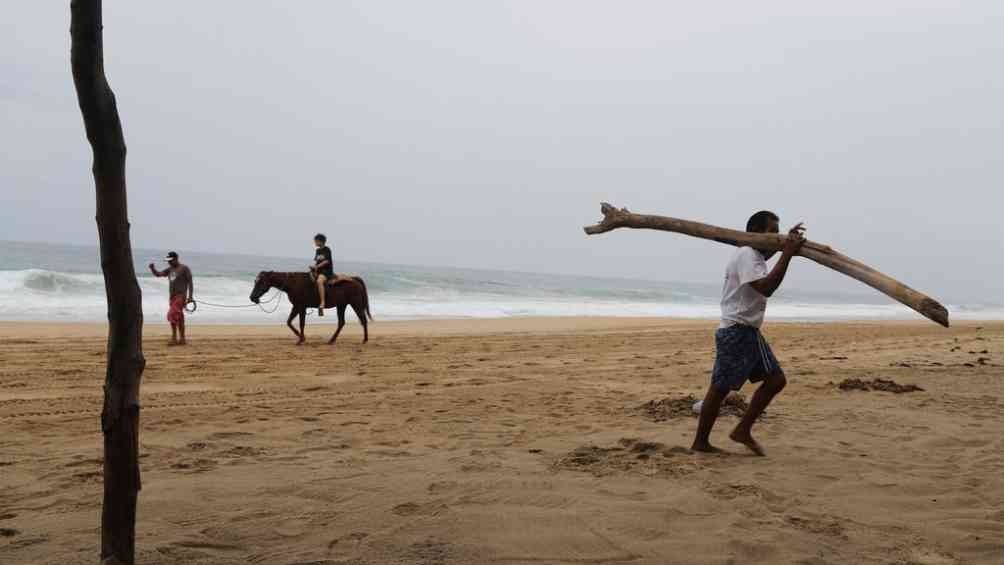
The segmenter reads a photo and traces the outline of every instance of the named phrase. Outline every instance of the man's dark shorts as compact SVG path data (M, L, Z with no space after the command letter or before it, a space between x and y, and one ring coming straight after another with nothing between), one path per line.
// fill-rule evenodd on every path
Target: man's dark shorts
M712 383L720 392L725 393L731 390L739 390L747 380L754 382L762 381L769 375L785 375L769 346L758 328L738 324L716 331L716 356L712 378Z

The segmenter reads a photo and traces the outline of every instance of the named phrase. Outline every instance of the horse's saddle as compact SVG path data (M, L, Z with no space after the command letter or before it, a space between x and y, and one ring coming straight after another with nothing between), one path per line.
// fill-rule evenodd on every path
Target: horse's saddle
M335 286L333 285L349 282L355 282L355 276L341 275L335 273L333 277L329 278L324 284L328 286ZM315 283L317 282L317 270L310 266L310 282Z
M333 287L339 284L344 283L351 282L355 282L354 277L346 275L338 274L336 273L334 277L326 281L326 286Z
M356 281L354 276L352 276L335 273L333 277L329 278L326 282L327 287L332 287L338 284ZM311 270L309 274L312 282L316 284L317 278L317 274L315 271Z

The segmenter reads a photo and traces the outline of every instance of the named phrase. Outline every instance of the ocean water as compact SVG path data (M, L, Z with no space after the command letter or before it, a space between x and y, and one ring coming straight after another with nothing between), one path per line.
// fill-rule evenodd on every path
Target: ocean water
M373 314L378 319L496 318L518 316L650 316L717 319L720 285L666 282L468 269L420 267L345 261L336 258L337 271L360 275L367 281ZM106 321L105 294L96 247L9 242L0 242L0 320L67 321ZM194 273L196 300L203 302L190 318L195 323L283 323L290 307L283 296L276 312L268 313L247 301L256 275L260 270L305 271L309 258L273 257L179 251ZM768 319L805 320L857 320L922 319L918 314L866 288L862 294L803 293L785 290L770 301ZM134 250L134 259L142 292L146 323L164 323L167 306L167 280L153 277L145 266L153 260L162 269L165 250ZM1004 306L948 305L953 319L1004 319ZM271 301L263 307L271 311L277 304ZM274 290L263 298L273 298Z

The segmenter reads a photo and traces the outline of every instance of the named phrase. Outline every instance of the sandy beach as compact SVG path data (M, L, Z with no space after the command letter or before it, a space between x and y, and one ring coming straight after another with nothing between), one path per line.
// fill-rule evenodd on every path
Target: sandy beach
M713 352L713 322L652 319L557 318L374 323L369 344L361 347L359 325L350 324L335 351L323 344L331 328L308 325L309 344L298 348L284 326L192 326L188 348L166 348L166 326L146 326L142 416L142 472L137 544L139 561L146 564L621 563L887 563L910 564L1001 563L1004 557L1004 323L968 323L946 330L929 323L768 324L765 329L790 381L755 430L769 457L755 458L726 438L736 416L723 416L711 439L728 453L699 456L688 451L696 423L688 405L706 389ZM104 325L2 324L0 333L0 562L71 564L97 561L102 475L99 415L104 363ZM846 379L885 379L924 390L900 393L839 388Z

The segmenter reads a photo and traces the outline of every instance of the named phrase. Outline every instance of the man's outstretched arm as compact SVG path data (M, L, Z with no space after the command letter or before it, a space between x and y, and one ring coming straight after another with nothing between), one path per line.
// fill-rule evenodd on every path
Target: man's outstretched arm
M169 275L169 269L164 269L166 270L160 271L156 270L154 263L150 263L149 268L152 274L157 277L164 277Z
M785 277L792 258L798 253L804 243L805 239L803 234L805 229L802 223L799 223L789 231L781 257L770 272L766 277L749 283L751 287L761 294L767 297L771 297L781 284Z

